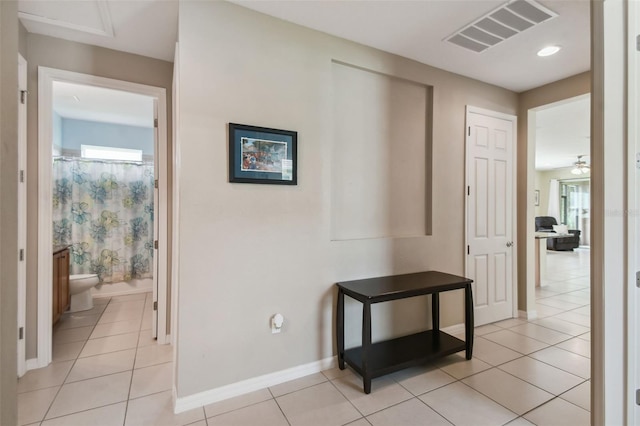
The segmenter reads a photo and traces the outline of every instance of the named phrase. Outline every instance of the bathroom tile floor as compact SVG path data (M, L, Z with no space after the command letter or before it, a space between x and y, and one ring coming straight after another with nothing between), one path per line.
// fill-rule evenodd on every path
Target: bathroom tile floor
M315 425L392 426L411 425L589 425L590 419L589 250L579 249L574 252L549 252L547 258L547 278L536 292L538 318L531 321L512 319L476 328L474 358L468 362L458 353L430 365L406 370L374 380L371 395L363 394L361 378L350 370L332 369L180 414L173 414L171 397L172 347L155 345L150 333L151 294L143 294L96 300L93 311L65 315L54 329L54 362L46 368L31 371L19 380L19 424L64 425Z

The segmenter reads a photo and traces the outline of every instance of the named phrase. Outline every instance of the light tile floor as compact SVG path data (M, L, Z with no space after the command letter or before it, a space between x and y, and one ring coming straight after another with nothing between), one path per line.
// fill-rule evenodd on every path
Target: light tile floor
M371 395L363 394L361 378L350 370L333 369L176 415L172 411L171 392L172 348L155 345L150 333L151 295L136 295L97 300L94 310L79 314L66 314L54 330L54 362L47 368L31 371L19 381L19 424L64 425L291 425L413 426L424 425L589 425L590 419L589 250L579 249L574 252L548 252L547 276L541 288L536 290L537 320L512 319L476 328L473 360L467 361L458 353L427 366L413 368L373 380Z

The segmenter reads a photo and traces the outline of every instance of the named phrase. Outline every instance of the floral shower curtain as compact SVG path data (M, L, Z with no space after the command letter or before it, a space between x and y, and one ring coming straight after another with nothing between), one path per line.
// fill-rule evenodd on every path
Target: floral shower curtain
M154 214L153 208L154 170L153 164L116 161L89 160L76 158L53 158L53 245L70 245L71 259L70 264L71 274L98 274L101 282L108 283L152 277L154 230L153 226Z

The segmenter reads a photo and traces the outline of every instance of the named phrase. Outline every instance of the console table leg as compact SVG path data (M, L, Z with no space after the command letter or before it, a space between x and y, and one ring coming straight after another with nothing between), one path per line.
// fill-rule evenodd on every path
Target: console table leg
M434 342L438 343L440 339L440 335L439 330L440 330L439 323L439 293L431 293L432 305L432 326L433 336Z
M473 345L474 333L474 310L472 292L472 287L470 283L465 287L465 327L466 355L466 359L469 360L472 358Z
M434 293L430 296L432 296L432 328L435 332L435 330L440 330L439 323L439 295L438 293Z
M345 370L344 355L344 292L339 288L338 293L336 316L336 325L337 347L338 365L340 370Z
M371 391L371 379L369 361L369 357L371 342L371 304L368 302L363 302L363 317L362 340L362 362L363 380L364 392L368 395Z

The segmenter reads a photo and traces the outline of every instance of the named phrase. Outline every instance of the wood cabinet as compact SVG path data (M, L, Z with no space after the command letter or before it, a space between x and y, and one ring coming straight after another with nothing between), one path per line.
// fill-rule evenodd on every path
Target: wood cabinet
M70 303L69 280L69 266L70 254L68 248L63 248L58 250L54 250L53 257L53 280L52 303L52 319L54 324L58 321L60 317L69 307Z

